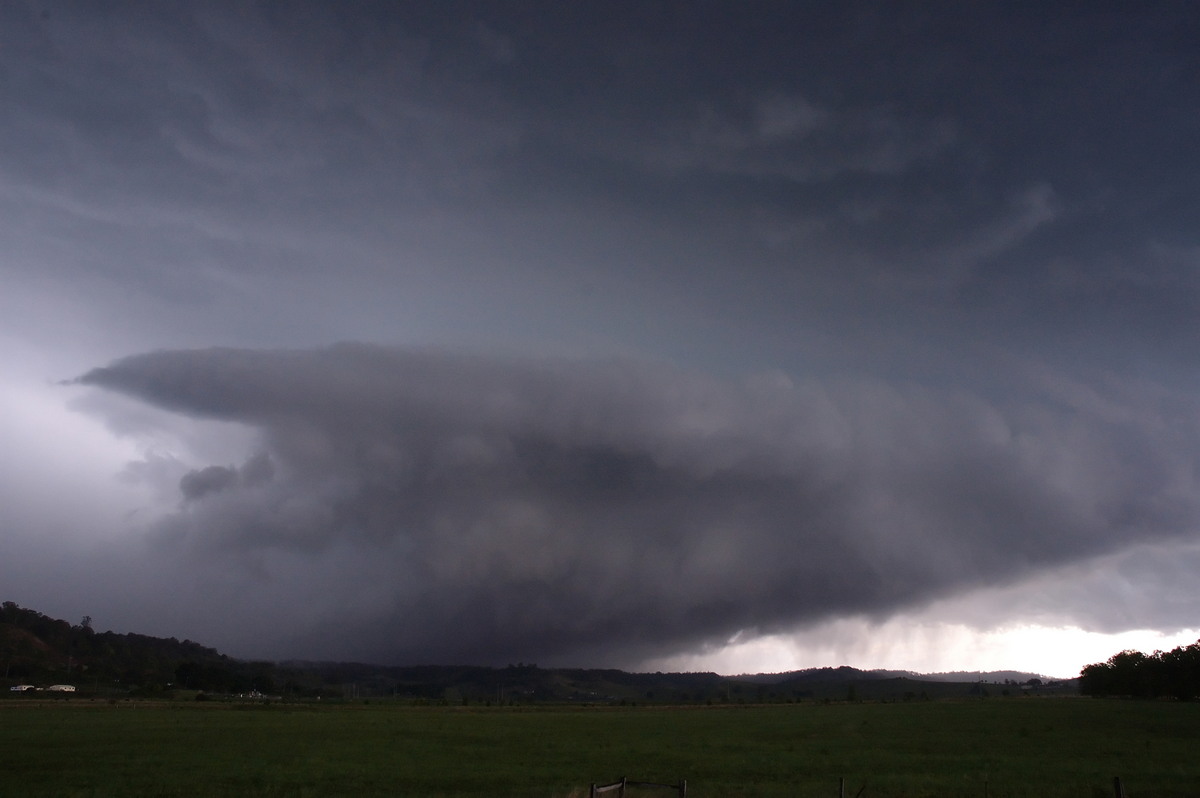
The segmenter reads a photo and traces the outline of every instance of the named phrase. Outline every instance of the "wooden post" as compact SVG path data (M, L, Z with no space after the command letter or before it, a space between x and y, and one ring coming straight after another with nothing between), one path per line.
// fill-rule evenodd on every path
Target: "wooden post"
M839 777L839 798L845 798L845 782L844 777Z
M597 798L597 786L594 782L590 786L589 798Z
M687 784L686 779L681 779L679 788L679 792L680 798L686 798L687 792Z
M620 787L618 792L619 798L625 798L626 794L626 788L627 778L623 776L620 781Z
M1113 780L1115 798L1126 798L1122 783L1119 777L1115 776Z

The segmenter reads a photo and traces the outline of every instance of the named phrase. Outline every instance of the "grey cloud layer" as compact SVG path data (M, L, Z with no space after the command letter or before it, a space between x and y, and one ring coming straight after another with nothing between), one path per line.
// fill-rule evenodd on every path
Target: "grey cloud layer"
M9 489L6 516L31 553L55 541L141 539L128 529L161 512L150 546L123 543L55 578L56 549L23 584L129 629L189 634L240 653L341 654L403 660L559 657L590 665L589 640L615 664L748 628L773 629L849 611L881 612L1049 567L1072 577L1096 562L1142 597L1092 602L1092 587L1055 599L1096 629L1188 614L1195 547L1196 353L1200 348L1195 131L1200 120L1200 12L1174 1L1080 8L1004 3L680 4L210 2L202 4L16 0L0 4L0 349L0 387L79 372L127 353L229 345L240 349L163 352L116 362L85 380L137 398L90 391L76 406L136 441L177 440L121 470L121 502L153 496L124 522L101 522L82 500L45 510L47 490ZM305 350L341 340L665 360L522 360L357 346ZM62 473L60 454L25 434L4 467ZM52 429L41 389L13 393L11 424ZM118 444L94 439L79 456L104 496ZM1176 599L1145 584L1173 556ZM228 454L244 427L260 437L259 450ZM775 369L800 380L742 375Z
M98 350L70 367L149 347L317 345L347 339L525 347L559 343L565 351L633 351L713 371L777 367L789 372L847 364L877 373L942 370L955 380L981 345L1057 362L1183 374L1200 342L1190 155L1177 131L1192 129L1197 87L1187 49L1178 45L1191 20L1154 5L1125 19L1096 10L1068 20L1058 13L947 6L903 12L889 4L823 12L710 4L681 13L662 7L537 15L469 2L444 10L370 3L346 11L311 2L283 12L269 5L215 3L198 8L63 3L47 16L31 3L0 8L0 65L7 79L0 135L0 233L11 255L0 311L11 325L63 352L91 342Z
M271 556L302 557L314 575L348 548L373 560L377 573L368 587L345 573L307 617L329 617L340 603L356 606L356 617L312 629L298 615L293 633L313 646L341 646L334 654L400 661L502 661L513 658L573 661L599 653L620 660L726 637L742 629L774 630L851 611L884 613L937 596L1122 549L1137 541L1191 537L1197 521L1195 408L1171 395L1048 384L1029 385L1040 398L1002 405L967 393L866 381L801 383L772 374L733 384L644 362L519 360L351 345L308 351L202 350L141 354L90 372L79 380L190 416L240 422L258 429L263 450L241 466L217 464L190 472L180 483L182 504L157 531L171 557L244 566L269 582Z
M1123 337L1150 338L1171 357L1186 358L1196 345L1194 255L1182 269L1160 254L1194 247L1193 131L1199 82L1191 49L1200 19L1170 4L1144 4L1135 11L1015 9L999 4L745 9L735 4L564 12L549 5L535 14L479 2L433 8L367 3L344 9L302 2L285 11L266 4L216 3L197 8L67 3L44 15L34 4L10 3L0 10L0 58L7 78L0 141L15 157L0 159L6 240L43 274L88 284L90 295L142 293L123 310L139 318L164 304L192 313L143 320L155 329L193 325L192 341L214 343L207 318L237 318L232 340L288 342L281 328L310 329L319 321L336 330L314 342L385 332L410 341L384 308L449 282L479 284L500 269L533 280L558 303L594 310L587 279L564 279L571 264L640 286L661 306L685 291L687 306L731 295L745 281L766 287L745 300L760 307L787 294L787 311L757 316L776 333L796 315L873 318L879 304L896 302L889 337L914 318L938 320L961 336L969 323L996 337L1028 329L1026 348L1044 356L1051 340L1103 336L1117 313ZM420 320L441 335L469 326L487 300L450 291L439 317ZM295 292L268 324L256 314L282 278ZM368 320L360 331L320 298L341 295ZM562 335L567 327L544 304L533 310L538 325ZM359 280L332 281L330 263ZM969 319L948 317L947 307L969 307ZM405 306L407 318L418 317L428 301Z

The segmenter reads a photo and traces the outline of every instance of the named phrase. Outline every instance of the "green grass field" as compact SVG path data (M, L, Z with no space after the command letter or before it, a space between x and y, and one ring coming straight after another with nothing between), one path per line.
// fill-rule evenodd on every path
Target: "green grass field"
M672 783L686 777L689 796L838 796L838 777L846 778L846 796L897 796L1084 797L1113 795L1112 777L1119 774L1130 798L1200 795L1200 704L1075 699L996 698L976 701L671 708L532 708L412 707L376 702L341 706L190 703L139 704L78 701L0 701L0 796L586 796L589 783L631 779ZM673 794L655 789L630 789L630 797Z

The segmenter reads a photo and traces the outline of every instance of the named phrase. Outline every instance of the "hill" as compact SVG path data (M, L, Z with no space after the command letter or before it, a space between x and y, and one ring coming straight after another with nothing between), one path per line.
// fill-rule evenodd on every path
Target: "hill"
M85 694L102 696L155 695L185 691L221 695L249 694L299 699L353 699L392 698L418 702L496 704L557 703L673 704L768 703L822 700L908 700L1042 692L1077 692L1076 681L1055 681L1011 673L989 685L979 678L949 681L945 674L932 676L896 671L864 671L846 666L770 674L723 676L713 673L633 673L612 669L541 668L524 662L501 668L474 666L389 666L336 662L255 662L236 659L192 641L93 631L89 617L74 625L6 601L0 608L0 661L4 669L4 686L74 684Z
M154 693L173 687L239 692L273 687L274 665L236 660L193 641L111 632L96 633L87 617L75 625L5 601L0 607L0 660L3 664L5 685L67 683L96 694Z

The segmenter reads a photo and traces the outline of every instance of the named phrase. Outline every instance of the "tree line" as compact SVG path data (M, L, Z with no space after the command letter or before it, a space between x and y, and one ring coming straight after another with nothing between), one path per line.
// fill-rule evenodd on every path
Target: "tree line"
M1157 651L1151 654L1128 650L1117 653L1104 662L1085 666L1081 671L1080 690L1084 695L1101 696L1127 696L1141 698L1158 698L1171 697L1181 700L1191 700L1200 695L1200 640L1190 645L1178 647L1167 652Z

